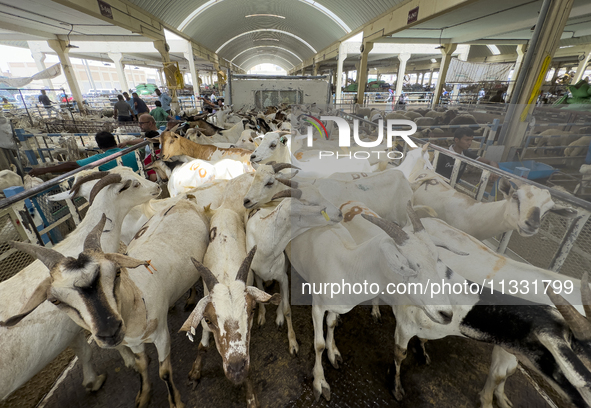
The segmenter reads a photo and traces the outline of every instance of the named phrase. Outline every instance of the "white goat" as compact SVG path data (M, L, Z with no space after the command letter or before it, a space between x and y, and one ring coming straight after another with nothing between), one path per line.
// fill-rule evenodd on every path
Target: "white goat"
M3 351L0 355L0 376L3 380L0 384L0 399L3 399L27 381L56 357L68 346L72 345L83 365L83 384L88 390L97 391L102 385L106 376L97 376L90 363L91 351L80 328L66 316L56 311L55 306L45 303L24 319L24 324L11 328L0 327L0 335ZM123 219L131 208L159 195L160 187L128 170L115 173L99 172L90 176L100 180L89 194L92 204L80 225L53 249L67 256L75 256L81 252L84 239L105 213L109 221L108 228L101 237L101 246L109 252L117 252ZM39 261L35 261L13 277L0 284L0 298L2 302L0 309L0 320L5 320L22 309L37 287L47 276L47 268ZM54 339L47 343L47 338ZM83 184L84 180L78 180Z
M430 170L422 169L413 173L410 179L414 192L413 197L413 204L428 206L434 209L438 217L453 226L481 240L496 236L504 232L516 230L523 236L532 236L538 232L543 217L550 211L566 217L572 217L576 215L576 210L556 205L553 201L549 192L524 183L510 182L505 179L501 179L499 187L506 200L494 202L479 202L464 194L453 189L441 176Z
M345 215L343 223L332 226L312 229L294 239L286 251L293 266L308 283L302 285L302 295L308 284L308 293L312 294L312 315L314 323L314 346L316 354L313 389L317 401L321 394L330 401L330 388L325 379L322 364L322 354L326 345L329 360L337 369L341 356L334 342L334 327L336 323L336 315L346 313L359 304L375 297L380 291L368 290L352 291L346 292L345 284L364 286L361 280L371 273L370 284L377 284L382 290L392 283L411 282L425 284L434 271L437 263L437 251L423 230L413 221L415 233L404 231L394 223L385 221L381 226L387 234L371 232L363 235L364 240L360 243L352 236L358 232L351 233L343 224L347 222L366 224L370 229L374 226L362 219L353 220L358 211L354 205ZM387 295L382 292L382 296L390 305L398 302L418 304L435 323L448 324L452 318L451 306L434 306L428 303L449 304L448 296L438 295L436 300L418 295ZM328 311L327 322L328 332L325 344L323 333L324 314ZM352 228L357 231L366 227L358 225ZM339 286L338 292L333 290L334 285ZM343 288L342 293L339 284L342 280Z
M339 206L348 201L372 202L372 209L381 216L404 226L407 221L407 215L405 209L407 202L412 199L412 191L409 184L401 171L391 170L374 174L358 173L348 173L345 179L339 175L339 179L323 178L312 180L311 183L319 187L320 193L335 205ZM254 179L250 188L244 196L244 207L249 208L255 208L270 201L274 195L290 188L276 179L286 175L277 174L280 170L294 166L284 163L279 163L272 165L260 165L257 169Z
M200 272L204 282L206 296L201 299L181 329L190 332L190 339L195 333L195 329L203 319L203 329L202 338L198 348L198 355L189 376L190 380L197 381L202 377L202 367L204 354L209 345L209 333L213 332L216 346L223 360L223 366L226 377L236 385L246 382L247 403L249 408L258 407L258 402L248 375L250 366L249 345L254 306L259 302L268 303L270 301L279 304L279 295L272 296L252 286L247 286L246 282L250 266L256 247L246 256L246 242L243 218L223 204L214 211L210 223L209 244L202 264L196 260L192 262Z
M278 206L266 206L249 214L246 223L246 230L247 250L257 246L257 251L251 265L259 289L263 290L263 281L275 280L280 283L281 302L278 307L277 312L276 325L283 326L284 318L287 322L288 335L290 354L297 353L299 349L292 323L289 296L289 283L284 253L285 248L292 239L311 228L318 226L325 226L342 220L342 215L339 209L323 197L316 187L299 185L296 189L285 190L275 195L273 199L285 198ZM265 322L265 309L263 304L259 305L258 324L262 326Z
M136 399L136 407L147 407L150 397L150 383L148 379L148 358L145 352L144 343L154 343L158 352L160 378L167 384L170 408L180 408L184 407L173 379L170 352L170 337L167 324L168 308L200 278L199 272L190 264L190 259L202 259L208 243L208 223L201 210L187 200L178 203L154 216L139 232L128 248L128 256L103 252L100 243L100 237L106 221L105 216L85 240L84 249L77 259L65 256L55 251L20 243L14 244L19 248L39 258L50 269L48 279L38 287L43 288L42 295L32 297L24 313L29 312L47 299L65 313L81 327L90 331L98 345L103 348L119 348L127 366L132 367L140 374L141 386ZM135 270L130 268L148 264L153 265L155 272L150 274L143 268ZM26 314L20 313L19 320ZM146 262L138 259L152 259Z
M261 143L253 153L250 158L251 163L257 163L261 164L273 161L280 163L291 163L295 166L299 167L309 177L327 177L334 173L345 172L372 172L372 167L368 160L361 160L345 158L337 159L334 155L326 157L311 158L307 161L299 161L290 151L289 147L287 146L288 138L280 133L271 132L265 135Z

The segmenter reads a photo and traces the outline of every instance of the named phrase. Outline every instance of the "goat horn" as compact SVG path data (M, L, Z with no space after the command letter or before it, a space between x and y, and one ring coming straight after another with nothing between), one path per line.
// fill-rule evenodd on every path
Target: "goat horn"
M272 165L274 172L277 173L282 170L288 168L293 168L298 170L302 170L301 169L295 166L294 166L290 163L277 163Z
M243 282L246 283L246 282L250 268L250 266L255 255L257 248L256 244L250 251L242 263L238 272L235 279Z
M412 223L414 232L417 233L424 230L424 227L422 223L413 208L410 199L407 204L407 212L408 216Z
M103 230L106 223L107 218L104 212L99 222L92 230L85 239L83 249L84 247L84 251L92 250L102 252L100 241Z
M72 186L70 190L72 198L76 197L82 185L87 182L94 180L100 179L110 174L109 172L105 171L99 171L87 175L77 180Z
M200 273L204 283L209 291L211 292L215 286L215 285L219 283L218 279L215 276L209 269L200 262L195 259L196 258L190 257L193 263L196 268Z
M287 189L279 192L274 195L271 199L271 201L272 201L279 198L290 197L298 199L300 199L302 195L302 191L298 189L290 188L292 189Z
M560 295L555 293L552 287L549 287L547 293L549 297L556 307L562 316L575 337L579 340L584 341L591 340L591 323L581 314L566 300Z
M409 238L408 234L397 224L393 222L385 220L381 218L376 217L365 214L361 214L362 217L372 223L379 227L383 230L394 240L397 245L403 245Z
M96 196L101 190L109 185L121 182L122 178L120 174L111 173L101 179L92 189L90 193L89 200L89 204L92 204Z
M279 182L289 187L298 189L298 182L287 179L276 177L275 179Z
M589 286L589 276L588 272L585 272L582 278L581 283L581 294L582 302L587 319L587 320L591 321L591 289Z
M38 259L44 263L49 270L53 269L53 267L61 261L66 258L64 255L52 249L47 248L32 244L14 241L10 241L9 243L12 247L16 249L24 252Z

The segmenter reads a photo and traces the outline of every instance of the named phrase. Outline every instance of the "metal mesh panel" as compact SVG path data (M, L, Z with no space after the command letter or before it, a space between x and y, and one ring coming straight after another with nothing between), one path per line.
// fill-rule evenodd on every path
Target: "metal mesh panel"
M69 210L64 201L53 202L48 200L46 197L62 192L61 188L57 186L40 194L31 199L31 200L42 218L43 223L46 227L69 215ZM75 229L75 225L73 221L69 220L60 224L51 230L48 234L51 242L55 244L63 240L67 234Z
M56 120L45 120L44 123L46 126L48 133L58 133L62 132L77 133L96 133L100 131L106 131L113 132L118 126L119 122L113 122L85 121L63 120L54 119Z
M578 237L566 260L560 271L560 272L580 279L585 271L591 271L591 220L588 220Z
M7 241L22 241L22 240L9 215L7 214L0 217L0 282L8 279L25 267L35 260L29 255L11 248Z

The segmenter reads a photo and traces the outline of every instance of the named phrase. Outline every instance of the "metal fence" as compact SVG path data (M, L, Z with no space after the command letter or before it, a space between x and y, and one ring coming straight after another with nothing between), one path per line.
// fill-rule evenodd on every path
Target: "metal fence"
M121 161L121 156L134 151L140 167L140 174L144 175L143 165L138 154L138 150L149 144L149 140L139 144L53 179L36 187L0 201L0 281L8 279L34 261L29 255L11 248L8 242L12 240L26 242L30 242L49 247L61 242L69 233L73 231L84 217L89 206L85 199L81 197L57 202L48 201L48 196L69 190L74 177L81 171L94 168L113 160Z
M449 181L451 186L479 201L501 199L495 189L496 185L489 181L491 174L528 184L549 191L555 203L576 209L579 213L574 219L567 219L550 213L544 218L538 234L527 238L511 232L506 233L489 242L495 244L499 253L505 253L508 248L511 256L539 267L549 269L579 279L585 271L591 270L591 203L564 192L556 190L529 180L454 153L445 148L432 144L429 150L434 153L434 166L436 166L439 155L443 154L451 157L455 160L453 170ZM498 119L496 122L476 125L459 125L486 127L489 133L481 141L479 151L482 153L492 141L500 126ZM479 175L477 184L457 179L461 163L467 163L465 174L471 171ZM418 144L441 140L441 138L413 138L411 138ZM361 123L376 127L375 123L355 117ZM342 117L349 120L354 119L350 114L339 112Z

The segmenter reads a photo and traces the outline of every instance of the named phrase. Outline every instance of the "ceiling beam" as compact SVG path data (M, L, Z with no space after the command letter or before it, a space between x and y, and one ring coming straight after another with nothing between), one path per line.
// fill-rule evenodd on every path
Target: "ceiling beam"
M18 24L2 21L0 23L3 30L12 31L16 33L21 33L25 36L32 36L39 37L43 39L56 39L56 35L51 33L40 30L28 28Z

